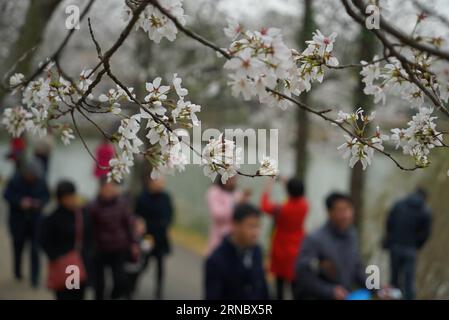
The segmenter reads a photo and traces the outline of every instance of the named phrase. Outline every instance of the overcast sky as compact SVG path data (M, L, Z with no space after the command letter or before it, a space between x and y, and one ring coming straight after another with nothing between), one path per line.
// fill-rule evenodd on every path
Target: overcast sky
M275 10L281 13L291 15L297 15L301 8L301 0L212 0L213 2L218 3L218 8L227 11L232 16L242 16L246 15L251 16L256 16L264 13L270 10ZM420 0L420 2L436 9L442 14L449 17L449 0ZM384 0L390 6L396 10L398 5L402 5L400 0Z
M260 14L271 10L275 10L283 14L297 15L300 10L300 4L301 4L299 0L219 0L218 4L218 8L227 11L229 15L234 17L247 15L250 16L256 16Z

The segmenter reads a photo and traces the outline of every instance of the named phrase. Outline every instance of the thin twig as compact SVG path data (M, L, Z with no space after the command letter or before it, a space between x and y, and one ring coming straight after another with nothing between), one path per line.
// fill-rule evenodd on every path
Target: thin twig
M334 66L326 65L329 69L339 69L356 68L365 67L365 66L374 64L380 62L388 60L389 56L386 56L381 58L373 60L364 64L358 63L360 64L350 64Z
M82 116L97 128L103 136L105 138L108 140L112 139L111 138L111 136L104 131L98 124L89 117L80 109L78 109L78 110Z
M90 150L79 129L76 121L74 115L74 110L76 109L72 109L70 113L71 115L72 121L74 125L74 127L84 147L87 151L88 153L98 166L100 166L96 158Z

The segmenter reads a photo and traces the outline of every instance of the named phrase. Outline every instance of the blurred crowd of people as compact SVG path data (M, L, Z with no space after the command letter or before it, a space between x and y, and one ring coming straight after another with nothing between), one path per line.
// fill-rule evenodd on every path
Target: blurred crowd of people
M97 148L94 175L98 181L98 193L91 202L83 203L74 183L68 180L59 181L54 192L56 205L49 216L43 213L51 198L47 183L49 148L36 149L32 158L23 156L24 142L14 139L9 157L15 162L15 171L5 188L4 197L9 205L9 228L12 242L14 278L22 279L22 255L25 244L30 244L30 277L32 286L37 287L40 281L40 251L44 251L48 259L46 286L53 291L57 299L84 299L87 286L94 289L96 299L132 299L142 273L154 261L156 268L154 299L162 299L165 275L165 258L171 251L168 231L173 221L175 210L163 178L156 179L144 178L141 194L134 198L124 193L120 185L107 179L107 165L115 150L106 140ZM350 299L364 290L368 297L379 294L379 288L366 290L367 275L361 257L354 221L354 208L350 196L335 191L326 197L325 204L328 214L327 220L319 229L307 234L305 230L305 222L309 213L309 206L303 183L297 179L268 179L258 205L251 204L251 190L239 190L236 176L223 183L218 176L216 181L207 191L206 202L210 215L210 229L204 271L204 294L206 299L257 300L273 298L284 299L287 286L293 299ZM395 204L388 215L383 247L390 252L391 276L390 285L401 290L405 299L415 299L414 277L418 250L423 246L429 236L431 227L431 214L426 202L426 191L420 188ZM259 244L262 212L272 218L273 226L270 237L269 272L274 278L275 295L270 294L263 250ZM272 189L277 180L285 186L286 198L281 204L272 200ZM105 270L110 270L112 275L112 289L108 293L105 277ZM71 267L75 267L73 283L68 283Z
M58 182L55 191L55 209L48 215L43 214L44 209L51 199L47 184L46 171L49 155L39 158L34 153L32 157L26 157L21 148L13 148L10 157L15 162L15 171L5 188L4 197L9 205L9 227L13 248L13 262L14 278L22 280L22 258L24 246L29 242L31 246L30 272L31 285L36 288L40 283L40 249L47 255L48 263L46 286L54 292L56 298L61 300L84 299L86 287L93 287L96 299L130 299L135 291L138 278L154 259L157 267L154 299L163 299L164 258L170 251L168 229L173 220L174 209L170 196L165 190L165 179L144 179L142 191L135 199L124 193L121 186L113 181L108 180L106 166L113 154L113 148L104 140L97 149L97 162L93 174L98 180L98 193L91 202L84 204L73 181L63 180ZM108 268L112 273L112 289L105 294L105 272ZM69 267L76 267L74 275L78 277L75 287L66 281L71 273Z
M249 204L247 195L242 195L236 188L236 178L231 178L223 185L218 178L216 185L210 188L207 196L212 222L209 245L209 255L206 262L205 289L207 299L265 299L270 297L267 284L262 251L258 243L261 226L262 211L273 218L273 229L270 248L270 272L275 278L275 298L284 300L285 284L289 285L291 298L304 300L317 299L333 300L382 298L383 299L415 299L414 277L418 250L422 247L430 235L431 225L431 213L426 203L427 194L421 187L396 203L388 214L383 248L390 251L391 278L390 284L377 288L367 286L368 274L362 262L354 220L355 213L352 201L349 195L338 192L332 192L324 199L328 215L327 221L318 229L308 234L305 231L305 223L309 210L303 183L294 177L288 180L280 179L285 187L287 198L283 203L276 203L271 200L272 187L276 180L270 179L267 183L260 199L259 207Z

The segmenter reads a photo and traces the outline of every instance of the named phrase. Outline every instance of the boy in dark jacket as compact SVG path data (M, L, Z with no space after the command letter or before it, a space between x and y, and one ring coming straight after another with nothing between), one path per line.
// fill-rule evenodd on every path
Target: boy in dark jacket
M41 245L48 257L50 261L54 261L74 250L79 250L85 267L89 273L91 241L91 231L88 216L85 212L81 211L79 200L75 185L69 181L62 181L58 183L56 193L58 204L57 208L50 216L46 217L42 225L41 236ZM57 300L83 300L86 281L80 284L80 289L56 289L55 294ZM81 227L77 226L76 222L80 223ZM77 213L81 216L76 217Z
M39 274L39 262L38 233L40 225L42 211L49 199L49 194L47 186L43 176L43 170L38 162L27 162L19 172L14 175L7 185L5 191L4 196L9 205L10 212L9 219L9 226L13 244L14 262L14 272L16 279L22 279L22 273L21 266L23 249L28 240L31 244L31 282L33 287L38 286Z
M113 288L110 297L116 299L126 297L128 294L127 276L124 269L124 265L130 253L137 255L138 248L137 243L134 238L133 227L133 219L128 202L121 195L120 187L114 181L108 182L104 177L100 183L100 191L97 199L90 205L89 210L94 235L95 257L95 283L96 299L101 301L104 297L104 272L106 267L110 267L112 271L113 281Z
M268 299L268 292L263 265L263 261L261 248L257 244L258 239L260 232L260 212L253 206L247 204L243 204L236 207L233 217L233 224L232 231L212 253L206 261L205 292L205 298L209 300L257 300Z

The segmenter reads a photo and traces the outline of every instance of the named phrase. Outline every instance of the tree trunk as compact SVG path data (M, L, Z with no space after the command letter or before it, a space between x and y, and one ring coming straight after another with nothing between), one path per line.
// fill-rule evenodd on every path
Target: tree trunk
M360 162L358 162L351 171L350 186L350 192L354 203L355 215L355 224L360 235L362 231L362 225L364 210L364 203L363 199L365 187L365 182L366 174L363 170ZM359 47L356 59L356 61L364 60L368 61L372 59L376 52L376 42L375 38L371 32L365 28L361 28L358 41ZM372 103L372 99L363 93L364 85L359 69L357 69L358 82L354 92L354 109L361 107L364 109L366 114L370 113L373 106Z
M31 0L27 12L25 21L20 31L19 36L8 56L6 66L12 66L21 56L40 44L42 41L45 29L52 14L61 1L59 0ZM16 72L20 72L25 74L29 73L31 67L32 59L29 57L17 63Z
M307 145L309 134L309 117L307 112L300 108L297 112L297 121L298 125L297 130L296 155L296 177L304 181L306 177L306 173L308 161L308 154ZM301 94L301 100L304 104L308 104L310 99L310 93L309 92Z
M18 37L14 44L9 51L8 56L5 60L6 62L0 67L2 72L2 78L4 73L16 63L17 63L16 67L14 71L27 75L31 72L33 57L36 52L31 50L41 44L47 23L60 2L60 0L30 0L29 4L23 25L20 30ZM19 60L25 53L28 53L27 58L20 61ZM5 93L0 91L0 100L1 102Z
M296 156L296 175L300 180L305 180L306 176L307 164L308 158L307 145L309 134L309 120L308 113L302 109L298 109L296 114L297 122ZM298 40L300 48L304 49L305 43L310 37L315 28L313 13L313 7L312 0L304 0L304 11L302 24L302 28L299 34ZM307 92L303 92L300 97L301 101L306 104L309 104L311 97L311 91Z
M148 40L148 36L143 32L137 32L136 37L136 47L134 53L134 57L138 63L140 71L137 76L134 85L136 96L145 96L145 87L141 84L152 80L149 70L152 60L152 42ZM145 159L142 161L136 161L131 174L130 194L133 196L137 196L141 191L146 179L150 174L152 169L147 161ZM146 134L142 129L138 136L144 143L144 148L146 149L150 147L148 139L144 137Z

